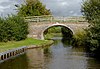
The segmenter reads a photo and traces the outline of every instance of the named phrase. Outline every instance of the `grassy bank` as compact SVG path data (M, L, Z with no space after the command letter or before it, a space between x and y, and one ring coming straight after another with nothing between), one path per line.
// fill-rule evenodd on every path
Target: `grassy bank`
M2 52L15 48L23 46L38 45L46 45L50 43L51 43L51 41L45 40L41 40L30 38L25 39L27 40L17 41L11 41L4 43L6 42L0 42L0 52Z

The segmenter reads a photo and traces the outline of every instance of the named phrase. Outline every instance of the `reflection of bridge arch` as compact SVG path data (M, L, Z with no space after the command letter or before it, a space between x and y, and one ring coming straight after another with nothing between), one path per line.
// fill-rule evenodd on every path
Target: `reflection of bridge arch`
M41 39L44 39L44 31L50 28L55 26L59 26L64 27L68 29L73 33L71 34L75 34L74 30L68 26L64 24L55 23L57 24L53 24L48 26L41 31Z

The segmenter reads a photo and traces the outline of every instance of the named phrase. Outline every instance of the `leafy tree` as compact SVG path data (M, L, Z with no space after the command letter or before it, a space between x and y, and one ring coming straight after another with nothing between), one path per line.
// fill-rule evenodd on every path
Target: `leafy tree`
M50 15L51 14L50 10L46 9L46 7L38 0L26 0L24 5L23 3L21 6L15 5L18 9L18 15L23 16L35 16L46 15Z
M85 1L84 2L82 6L82 12L86 19L89 23L90 24L88 29L87 30L87 39L86 37L87 41L86 41L90 50L95 53L100 52L100 0L87 0Z
M0 18L0 42L5 42L14 40L17 41L22 40L26 38L27 38L28 30L28 23L24 21L24 19L19 16L11 15L13 16L8 16L8 17L4 19L2 18Z

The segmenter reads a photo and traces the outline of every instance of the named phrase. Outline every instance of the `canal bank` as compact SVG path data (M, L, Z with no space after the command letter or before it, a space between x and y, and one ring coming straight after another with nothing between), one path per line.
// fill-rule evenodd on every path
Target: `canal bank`
M25 53L27 49L27 47L26 46L22 46L24 47L20 47L15 49L10 50L0 53L0 63L1 63L12 58L16 57Z
M27 38L27 39L20 41L14 41L4 42L0 42L0 53L3 52L13 49L24 46L28 46L26 47L34 45L36 46L47 45L52 43L52 41L50 40L40 40L32 38Z
M39 40L30 38L28 39L25 41L26 40L22 41L15 43L17 42L12 42L8 43L10 42L3 44L4 43L0 43L1 47L0 49L1 49L5 49L3 51L1 50L0 53L0 62L3 62L14 57L21 55L25 53L26 53L27 49L41 48L48 46L49 46L54 43L52 42L54 41L49 40L51 41L45 40ZM27 42L28 43L23 43L23 42ZM5 46L6 44L7 46ZM7 44L8 44L9 45L7 45ZM16 44L18 45L15 45ZM32 44L33 44L33 45L32 46ZM2 45L3 45L3 46L2 47ZM22 45L22 46L21 47L21 45ZM23 45L24 45L24 46L23 47Z

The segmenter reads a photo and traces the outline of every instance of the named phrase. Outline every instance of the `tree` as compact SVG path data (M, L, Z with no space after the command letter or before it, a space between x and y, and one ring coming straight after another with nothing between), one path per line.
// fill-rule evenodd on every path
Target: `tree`
M0 42L14 41L18 41L23 40L27 38L28 30L28 24L29 23L25 22L24 18L21 17L16 15L12 15L10 16L6 17L8 18L0 18Z
M50 15L51 14L50 10L46 9L45 5L44 5L38 0L26 0L24 5L23 3L21 6L14 5L18 8L18 15L26 17L24 16L35 16L46 15Z
M90 24L88 29L87 30L87 40L88 46L90 50L91 51L97 54L99 51L100 53L100 0L87 0L83 2L82 8L82 12L89 24Z

